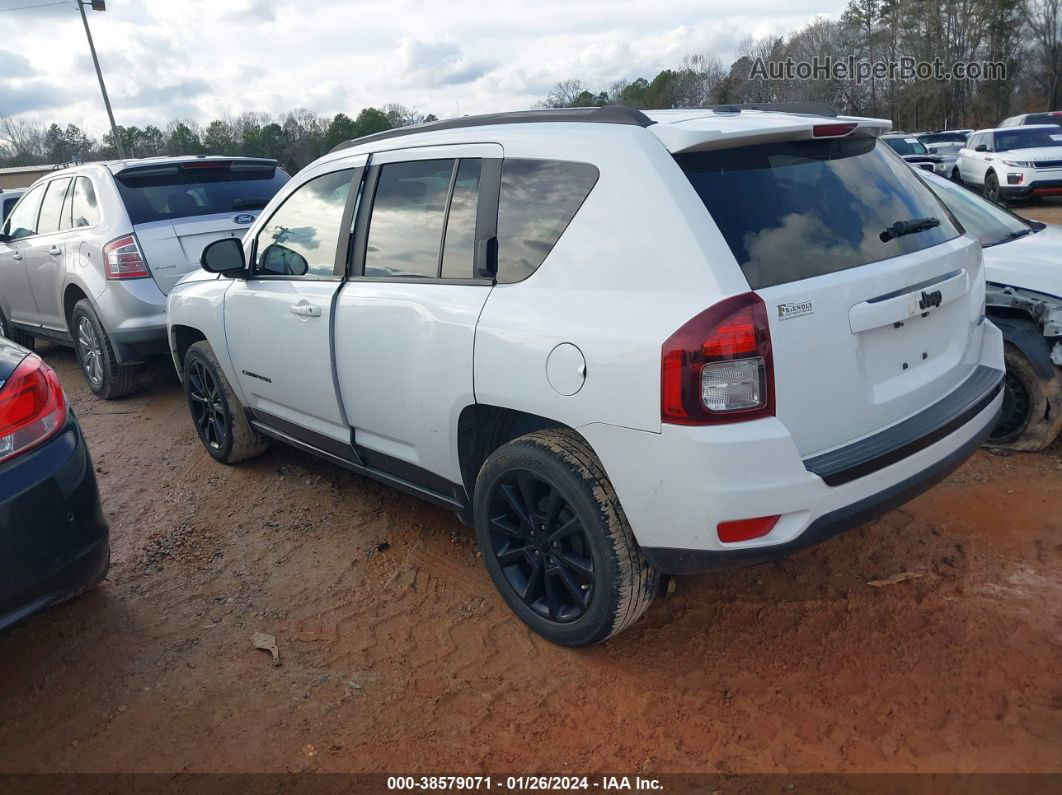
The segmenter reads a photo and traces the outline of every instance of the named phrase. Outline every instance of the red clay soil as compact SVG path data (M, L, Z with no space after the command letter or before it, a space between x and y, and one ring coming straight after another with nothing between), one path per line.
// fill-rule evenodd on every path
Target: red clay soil
M601 647L578 651L555 648L528 632L506 609L483 569L473 537L451 514L284 447L235 468L213 463L196 440L179 384L165 361L153 368L150 386L134 398L108 403L92 399L68 350L42 346L46 359L57 368L87 433L111 524L114 561L109 580L93 592L0 635L0 772L241 772L260 771L589 772L1062 771L1062 441L1041 455L980 452L946 482L883 519L776 564L684 579L631 630ZM256 631L276 636L281 665L250 642Z

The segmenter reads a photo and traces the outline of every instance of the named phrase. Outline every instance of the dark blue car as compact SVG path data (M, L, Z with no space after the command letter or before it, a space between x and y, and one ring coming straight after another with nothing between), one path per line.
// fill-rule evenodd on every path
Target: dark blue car
M83 435L54 371L38 356L0 336L0 630L33 613L85 591L101 581L108 571L110 556L108 527L102 512L95 475Z

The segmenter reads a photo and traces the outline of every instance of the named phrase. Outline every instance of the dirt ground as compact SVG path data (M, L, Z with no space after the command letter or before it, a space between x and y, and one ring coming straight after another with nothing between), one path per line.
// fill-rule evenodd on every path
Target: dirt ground
M152 368L149 387L133 398L108 404L91 398L69 350L49 346L41 351L59 372L88 436L112 530L113 564L108 581L94 591L0 635L0 772L247 772L254 771L589 772L1062 771L1062 441L1043 454L979 453L945 483L881 520L776 564L678 580L674 595L658 600L633 630L602 646L580 652L553 647L531 634L507 612L481 565L472 535L451 514L282 446L236 468L214 464L196 441L180 387L167 362ZM281 665L251 646L256 631L276 635ZM1021 212L1062 223L1062 207L1034 206ZM868 584L903 572L917 577L881 588Z

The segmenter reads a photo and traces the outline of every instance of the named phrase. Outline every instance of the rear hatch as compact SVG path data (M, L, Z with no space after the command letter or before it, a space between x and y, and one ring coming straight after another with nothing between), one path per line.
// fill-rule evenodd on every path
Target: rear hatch
M185 161L154 164L139 164L117 172L115 179L149 269L162 292L167 294L182 276L199 267L199 255L208 243L224 237L240 237L259 212L289 178L274 160L251 158L218 159L197 158Z
M674 155L718 226L750 284L767 305L774 356L776 411L804 456L838 447L901 421L941 399L973 373L980 348L983 281L980 245L962 231L949 213L906 164L868 130L835 137L815 138L810 124L796 139ZM836 136L837 125L815 127Z

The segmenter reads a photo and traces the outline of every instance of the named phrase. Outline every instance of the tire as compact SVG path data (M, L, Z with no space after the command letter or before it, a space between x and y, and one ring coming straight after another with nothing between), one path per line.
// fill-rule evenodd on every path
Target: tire
M14 328L7 319L1 309L0 312L0 337L4 337L17 344L32 351L34 348L35 339L32 335Z
M952 171L950 176L951 180L962 185L963 183L959 169L956 166Z
M190 413L198 435L207 452L216 460L225 464L233 464L258 456L268 448L270 442L250 426L244 409L236 397L208 341L199 341L188 348L183 365L183 382Z
M657 591L660 574L644 560L617 496L596 456L580 436L567 428L533 432L506 443L489 456L478 475L474 497L474 523L483 558L494 584L515 614L536 633L556 644L573 647L587 646L609 639L635 622L651 603Z
M983 191L984 197L991 202L1001 205L1005 205L1005 201L1000 192L998 178L995 173L990 173L985 176Z
M1006 378L1003 408L999 422L987 442L988 446L1018 451L1040 451L1050 446L1062 431L1062 368L1054 367L1051 378L1043 379L1019 348L1007 342L1005 349Z
M111 342L94 308L86 298L76 303L71 316L71 330L77 359L86 381L95 395L107 401L124 397L137 391L140 387L140 366L118 364Z

